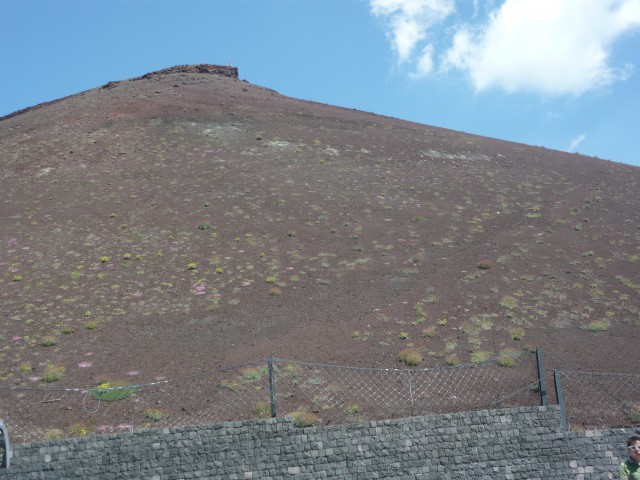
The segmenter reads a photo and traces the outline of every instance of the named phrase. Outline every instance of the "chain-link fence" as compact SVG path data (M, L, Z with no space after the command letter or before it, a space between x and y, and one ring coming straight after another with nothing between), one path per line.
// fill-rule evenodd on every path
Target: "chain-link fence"
M133 384L105 383L91 388L52 388L0 387L0 418L4 418L11 431L13 441L17 443L44 439L77 436L93 433L115 433L144 428L187 426L258 417L255 410L259 403L269 398L268 378L266 374L266 361L243 364L196 375L144 384Z
M379 369L317 364L269 357L259 362L253 362L192 376L137 385L105 384L89 388L58 388L0 387L0 415L10 427L13 441L18 443L96 433L113 433L148 428L189 426L227 421L290 415L300 424L324 425L493 408L535 405L539 403L538 380L533 356L526 352L506 363L493 360L456 366L424 369Z
M618 427L640 426L640 375L593 372L565 371L555 370L555 382L559 390L558 399L563 406L568 427L580 429L585 428Z
M516 359L508 368L493 361L427 369L374 369L292 362L276 360L279 367L276 379L276 404L278 412L287 413L305 411L312 413L323 423L342 423L354 421L404 417L503 407L534 405L539 402L539 396L536 392L538 383L534 362L528 353Z
M485 362L424 369L378 369L309 363L270 357L266 359L190 376L144 384L107 383L89 388L70 388L0 387L0 416L8 425L14 443L98 433L114 433L149 428L191 426L236 420L291 416L301 425L325 425L494 408L539 405L543 397L547 404L561 404L566 426L573 428L626 427L640 424L640 375L543 370L540 350L537 356L525 351L507 361L492 359Z

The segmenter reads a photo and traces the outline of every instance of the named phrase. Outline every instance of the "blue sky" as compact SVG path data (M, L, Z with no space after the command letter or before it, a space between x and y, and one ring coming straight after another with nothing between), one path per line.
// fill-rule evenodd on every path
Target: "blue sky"
M579 153L640 166L640 0L0 0L0 115L102 85L111 80L122 80L179 64L212 63L237 65L241 78L295 97L497 138Z

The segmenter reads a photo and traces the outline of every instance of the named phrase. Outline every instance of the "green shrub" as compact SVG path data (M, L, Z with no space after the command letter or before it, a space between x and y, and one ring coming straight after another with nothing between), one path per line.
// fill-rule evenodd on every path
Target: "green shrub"
M126 384L126 382L116 381L112 382L106 382L101 384L94 389L91 390L91 395L94 399L104 401L112 402L124 399L128 397L139 390L139 387L132 385Z

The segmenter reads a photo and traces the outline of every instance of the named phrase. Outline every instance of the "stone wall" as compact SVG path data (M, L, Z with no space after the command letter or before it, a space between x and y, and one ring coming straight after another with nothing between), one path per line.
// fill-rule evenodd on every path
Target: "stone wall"
M315 428L296 428L290 419L280 419L230 422L206 426L144 431L126 434L75 438L60 441L15 445L10 470L0 471L0 479L120 479L141 478L157 480L199 478L226 479L488 479L568 479L577 480L617 478L617 469L625 450L625 440L632 432L624 429L562 433L558 407L553 406L481 411Z

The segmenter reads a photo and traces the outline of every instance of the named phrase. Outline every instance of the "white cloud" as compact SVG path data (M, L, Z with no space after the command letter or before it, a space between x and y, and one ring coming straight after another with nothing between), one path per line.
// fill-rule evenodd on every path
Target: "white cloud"
M622 17L620 3L614 0L507 0L500 9L494 12L485 28L477 33L462 29L455 37L462 36L446 54L445 66L460 68L468 72L476 89L481 90L492 87L499 87L507 91L535 91L547 94L581 94L589 90L601 87L628 76L630 67L615 69L608 65L609 51L614 40L622 33L635 26L640 26L640 14L636 15L630 6L631 2L638 4L639 0L632 0L621 6L631 15Z
M579 135L571 140L570 145L567 150L567 152L575 152L580 144L588 137L584 134L584 133Z
M370 0L371 11L376 16L386 18L388 31L387 35L400 63L409 61L413 51L418 44L427 38L427 33L432 26L443 20L455 11L455 0Z
M423 48L423 50L419 59L417 63L415 72L410 75L416 77L421 77L426 76L432 73L434 69L433 54L433 46L430 44Z
M479 19L477 5L474 0L473 16L465 20L457 17L457 24L451 29L438 28L447 17L455 12L455 3L442 0L370 0L373 14L388 17L390 30L388 35L401 63L411 61L417 67L414 76L426 75L433 72L464 71L468 76L477 91L498 87L508 92L527 91L551 95L579 95L629 77L633 67L629 64L618 68L610 65L610 56L615 40L625 33L640 28L640 0L505 0L485 17ZM450 46L439 55L433 49L433 38L437 29ZM423 49L421 55L412 55L414 49L426 42L428 51ZM439 58L439 66L434 64L433 58Z

